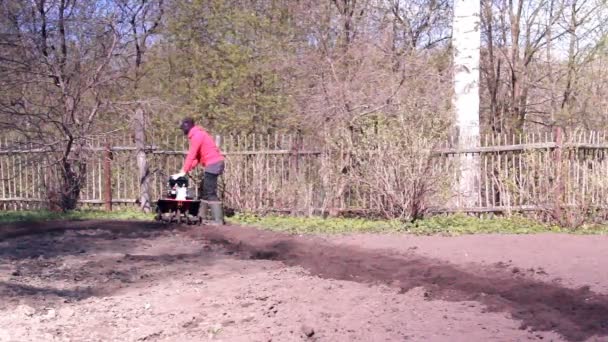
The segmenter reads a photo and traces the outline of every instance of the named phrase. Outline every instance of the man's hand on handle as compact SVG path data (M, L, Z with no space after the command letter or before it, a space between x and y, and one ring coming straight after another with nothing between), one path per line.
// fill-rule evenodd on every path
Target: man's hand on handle
M174 174L170 177L174 180L179 179L177 178L183 177L187 174L186 173L182 171L178 172L180 173Z

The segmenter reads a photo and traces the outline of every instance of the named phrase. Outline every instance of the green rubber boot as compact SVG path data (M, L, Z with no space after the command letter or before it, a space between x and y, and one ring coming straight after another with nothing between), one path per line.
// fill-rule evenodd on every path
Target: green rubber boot
M225 223L222 202L218 201L209 201L208 203L211 213L211 220L210 224L215 225L224 225Z
M206 201L201 201L199 212L199 216L201 220L203 223L209 220L209 203Z

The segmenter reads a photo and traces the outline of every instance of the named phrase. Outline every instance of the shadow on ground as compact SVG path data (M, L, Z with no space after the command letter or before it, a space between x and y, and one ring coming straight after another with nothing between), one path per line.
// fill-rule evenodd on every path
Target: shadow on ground
M176 229L174 226L153 222L123 221L52 221L48 222L22 222L6 224L0 224L0 242L11 242L5 247L0 247L0 258L8 258L15 259L36 257L43 255L48 258L72 254L77 254L95 250L100 248L107 249L105 244L102 248L96 240L117 240L150 239ZM64 234L82 232L82 235L73 235L70 237L83 237L74 241Z
M0 307L22 302L32 306L48 305L54 302L72 302L94 297L109 296L126 287L147 286L177 274L186 276L193 266L200 268L211 265L219 257L225 257L226 251L220 246L212 246L204 241L198 241L190 246L182 246L178 237L173 240L169 237L189 228L165 225L152 222L86 221L64 222L55 222L0 225L0 272L5 271L6 277L0 277ZM167 252L141 253L147 246L161 247Z
M90 288L76 289L58 289L51 287L38 287L24 284L3 282L0 281L0 294L3 298L5 294L17 294L22 297L44 296L45 297L58 297L64 299L66 302L82 300L90 297L94 295L94 291Z
M575 341L584 340L594 336L608 336L608 296L591 292L588 287L572 289L534 280L504 269L472 268L463 269L448 263L419 256L415 254L400 254L332 245L313 239L238 227L222 227L194 232L237 253L243 258L277 260L289 265L298 265L321 277L367 283L382 283L399 287L403 293L415 287L424 287L427 300L439 299L450 301L475 301L484 304L488 311L505 312L523 323L521 328L542 331L556 331L569 340Z

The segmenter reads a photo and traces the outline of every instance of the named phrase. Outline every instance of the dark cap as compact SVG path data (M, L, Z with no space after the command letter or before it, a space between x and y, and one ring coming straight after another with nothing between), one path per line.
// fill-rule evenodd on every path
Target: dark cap
M190 130L194 127L195 124L193 119L191 117L187 117L183 119L180 124L180 128L183 132L184 134L188 134Z

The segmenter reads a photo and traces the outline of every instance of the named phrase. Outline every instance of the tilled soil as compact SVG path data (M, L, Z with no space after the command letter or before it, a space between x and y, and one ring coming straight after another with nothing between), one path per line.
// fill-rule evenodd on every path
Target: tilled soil
M453 238L398 235L296 236L236 226L212 227L175 226L138 222L50 222L42 224L16 224L0 226L0 341L374 341L608 341L608 236L573 236L549 234L526 236L483 235Z

